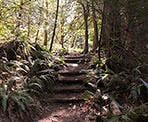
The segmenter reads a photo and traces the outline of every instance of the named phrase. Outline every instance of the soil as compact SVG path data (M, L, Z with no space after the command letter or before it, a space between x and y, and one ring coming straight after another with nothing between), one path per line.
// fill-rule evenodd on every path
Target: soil
M45 110L43 118L40 118L37 120L34 121L41 122L92 122L89 120L88 111L85 111L85 107L83 103L78 103L80 104L74 103L76 104L70 103L68 104L50 104L48 107L46 104L46 110Z

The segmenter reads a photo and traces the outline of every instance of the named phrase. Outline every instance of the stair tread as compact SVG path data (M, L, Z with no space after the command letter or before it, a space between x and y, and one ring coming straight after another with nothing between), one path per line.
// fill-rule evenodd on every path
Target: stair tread
M67 63L81 63L87 61L87 59L83 58L75 58L69 59L71 58L66 58L63 60Z
M86 90L85 86L80 85L76 84L77 85L68 85L70 86L61 85L55 86L53 89L54 92L69 92L67 91L76 92L81 92L85 90Z
M79 75L84 74L86 74L86 71L73 71L63 70L58 72L60 73L58 74L66 74L64 75L68 74L66 75L73 74L79 74L77 75L81 74Z
M59 80L72 81L79 81L85 79L86 76L84 75L81 75L77 76L59 76Z
M76 58L72 57L74 58L69 58L65 57L64 60L86 60L88 58L80 57L74 57Z
M83 92L81 93L55 93L48 95L50 98L83 98L84 94Z
M70 102L75 101L84 101L84 99L82 98L50 98L49 102L50 101L61 101L65 102L66 101L72 101Z
M79 54L75 55L66 55L65 58L82 58L86 55L82 54Z
M79 94L81 93L60 93L56 94L52 94L47 97L49 97L49 101L60 102L71 102L84 101L83 97L84 99L84 97L83 93Z

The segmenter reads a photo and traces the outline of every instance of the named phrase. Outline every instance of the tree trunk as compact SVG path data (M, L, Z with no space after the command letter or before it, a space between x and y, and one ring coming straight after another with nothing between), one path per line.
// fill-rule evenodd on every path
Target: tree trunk
M148 47L146 47L148 40L148 33L147 35L148 29L148 10L148 1L140 0L127 0L126 13L127 11L127 23L126 42L126 47L128 51L132 56L129 57L134 57L131 61L127 61L132 63L130 64L133 64L133 67L131 68L135 67L140 64L148 63L148 58L146 58L148 54Z
M42 11L44 10L40 9L39 12L39 18L38 27L35 38L35 43L37 43L40 30L41 23L42 17ZM43 7L42 6L42 8L43 8Z
M62 18L60 25L61 26L60 29L60 43L63 49L64 49L64 36L65 38L64 33L64 20Z
M28 21L28 27L27 38L30 39L30 32L31 20L31 15L32 11L31 13L32 9L31 6L31 2L30 0L29 8Z
M103 37L105 30L104 32L104 28L105 20L104 22L105 16L105 2L104 5L102 13L102 20L101 25L100 38L98 44L99 42L98 46L99 50L98 48L98 53L99 61L101 61L101 45L103 45L103 41L101 41L105 38Z
M45 26L44 31L44 46L47 46L48 38L47 28Z
M48 3L49 2L45 1L45 5L46 11L44 17L45 15L44 19L45 17L44 22L44 46L47 46L48 38L48 29L47 28L48 24L47 20L48 16Z
M61 35L61 45L64 50L64 35Z
M147 14L147 6L145 2L144 1L134 0L130 0L124 1L124 4L119 1L108 0L104 0L104 11L103 16L102 27L101 38L104 43L104 47L107 60L107 65L115 72L119 72L129 69L127 70L132 70L139 65L146 62L147 59L145 58L147 54L146 43L147 36L146 32L148 25L148 24L146 24L147 19L145 18Z
M108 20L110 12L110 9L109 4L107 0L104 0L104 4L102 16L102 23L101 28L100 41L102 41L103 45L106 49L105 51L106 57L110 57L111 56L110 49L110 43L109 45L110 39L109 41L110 36L111 28L110 30L110 25Z
M88 45L88 18L89 10L88 1L86 6L86 8L84 4L81 4L83 8L84 21L85 35L85 40L84 49L83 53L88 53L89 48Z
M98 26L96 14L94 3L94 1L92 1L92 17L94 29L94 34L93 47L93 51L95 51L98 47L99 43L98 34Z
M20 2L19 11L17 14L18 14L17 17L16 29L15 34L16 32L15 36L15 40L18 40L18 36L19 37L21 33L20 32L21 21L23 6L22 8L23 4L23 0L18 1Z
M39 30L38 28L35 38L35 42L36 44L38 40Z
M56 13L54 26L53 33L50 46L50 53L52 50L54 39L55 34L56 30L57 22L58 17L59 5L59 0L57 0L57 6Z
M122 44L120 37L120 26L121 22L120 20L121 18L120 13L120 9L119 4L120 3L116 2L115 3L111 1L105 0L104 3L103 17L102 26L102 32L101 34L105 49L105 53L107 58L107 63L109 67L109 68L113 69L113 70L118 72L120 68L122 64L122 61L121 62L120 58L122 59L122 54L123 52L121 42Z

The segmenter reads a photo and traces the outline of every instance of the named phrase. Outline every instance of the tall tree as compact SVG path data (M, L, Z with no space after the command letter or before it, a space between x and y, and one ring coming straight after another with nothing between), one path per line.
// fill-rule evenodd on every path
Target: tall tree
M42 17L42 8L44 7L40 6L39 9L39 17L37 25L37 31L35 37L35 43L37 43L40 30L41 23Z
M29 4L29 8L28 17L27 16L28 20L28 24L27 22L28 26L27 38L30 39L30 31L31 19L31 12L32 14L31 10L32 12L31 4L32 4L30 0Z
M50 51L52 51L53 44L54 40L55 33L56 31L57 21L58 17L59 5L59 0L57 0L57 4L56 13L54 27L52 37L50 47Z
M97 48L99 44L98 33L98 26L96 13L96 9L94 3L94 1L91 1L92 15L93 24L94 32L93 46L93 49L91 50L95 51Z
M44 0L45 7L44 20L44 45L47 46L48 38L48 26L47 28L48 24L48 4L47 0L45 2Z
M148 1L144 0L127 0L125 5L124 6L126 10L127 23L126 34L126 46L129 51L130 52L132 53L132 57L134 57L131 63L134 64L135 60L137 60L136 65L140 65L146 63L148 64L148 59L146 55L148 55L148 50L147 52L148 46L147 48L148 37L148 33L147 35L148 29Z
M16 25L15 36L15 40L18 40L18 38L21 34L20 30L21 22L22 13L23 7L23 3L24 5L23 0L20 0L19 3L19 11L17 11L16 16L17 20Z
M135 67L139 65L141 65L141 63L145 61L146 49L146 41L145 41L147 37L146 31L148 27L148 24L146 24L147 19L145 18L147 15L147 6L148 2L144 2L144 0L141 1L137 0L125 0L124 2L120 0L113 0L107 1L109 0L104 0L104 8L102 30L102 34L101 34L106 50L106 56L108 59L108 65L109 63L111 69L115 69L113 70L119 72L126 68L130 70Z
M78 2L81 4L83 11L84 21L85 35L85 40L83 53L88 53L89 48L88 43L88 37L89 39L88 30L88 24L89 10L89 3L87 0L86 2L82 3L84 2Z

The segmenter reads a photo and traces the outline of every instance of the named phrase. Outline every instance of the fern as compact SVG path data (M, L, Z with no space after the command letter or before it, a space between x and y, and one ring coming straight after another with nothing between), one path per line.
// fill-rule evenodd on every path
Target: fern
M6 112L7 107L8 103L9 95L5 95L7 94L1 96L2 98L2 102L3 112Z
M2 106L3 112L6 112L9 108L7 107L11 106L15 107L13 106L16 105L15 108L19 108L23 111L26 111L27 106L33 103L33 99L27 92L29 91L22 88L16 88L14 89L15 84L13 83L16 81L11 80L9 81L8 82L8 83L2 85L2 87L0 89L0 97Z

